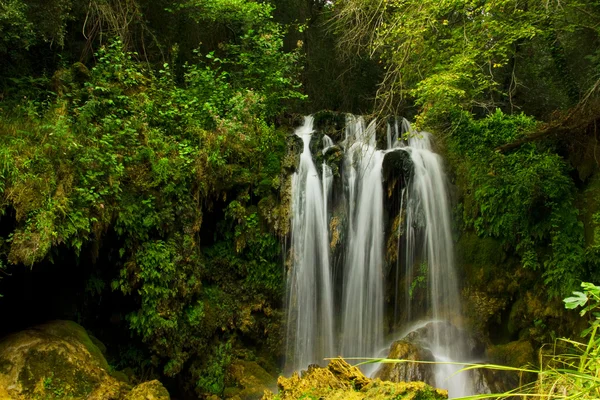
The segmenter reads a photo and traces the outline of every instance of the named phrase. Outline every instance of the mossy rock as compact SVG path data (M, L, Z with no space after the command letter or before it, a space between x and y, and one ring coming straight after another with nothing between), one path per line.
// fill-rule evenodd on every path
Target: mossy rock
M520 340L507 343L507 344L492 346L488 349L488 358L492 364L497 364L504 365L512 367L519 368L533 363L535 353L531 342L527 340Z
M26 399L31 400L50 400L67 398L74 400L101 400L106 399L119 400L124 399L131 389L129 385L114 378L108 372L108 365L101 351L90 338L84 328L72 321L54 321L10 335L0 340L0 393L5 392L14 400Z
M340 400L384 399L405 400L434 400L447 399L447 394L445 390L436 389L422 382L391 382L378 379L370 379L364 376L358 368L351 366L342 359L331 360L328 366L323 368L312 366L300 377L296 372L290 378L280 377L277 382L279 390L277 395L266 391L263 400L288 400L305 399Z
M518 373L513 371L507 371L484 368L477 368L472 370L472 377L476 393L504 393L517 388L520 381L522 382L524 377L520 377Z
M387 363L383 364L374 376L382 380L394 382L413 381L422 381L430 384L434 384L435 380L434 372L432 364L418 363ZM395 359L419 361L435 361L433 354L428 350L408 341L400 340L392 344L387 358L391 359Z
M227 388L228 398L233 398L243 400L256 400L261 398L266 390L272 389L276 387L276 378L272 376L256 362L251 361L237 360L229 368L229 373L238 386L234 388Z
M110 374L111 376L121 382L129 384L130 382L129 376L124 372L122 371L111 371Z
M0 342L0 358L4 367L0 376L0 385L16 397L53 399L62 397L87 398L104 382L109 382L107 372L108 364L100 351L92 342L84 329L75 323L68 321L56 321L8 336ZM118 383L116 390L120 391Z
M92 357L92 361L99 367L105 370L109 370L109 366L103 354L106 350L106 347L97 339L91 337L83 327L73 321L61 320L57 320L49 323L37 326L36 329L46 333L63 339L74 344L82 344Z
M0 400L14 400L13 396L12 398L11 396L6 389L0 386Z
M170 396L168 392L160 382L156 380L145 382L136 386L125 396L124 400L170 400Z
M323 163L330 167L334 178L339 178L341 175L341 171L344 157L344 153L342 149L339 145L334 145L327 150L324 155L320 149L315 156L316 166L322 175L322 167Z
M103 356L104 355L105 356L107 352L107 349L105 345L98 339L94 336L88 333L88 335L93 344L99 349Z
M490 293L485 290L485 286L482 291L475 285L471 285L464 288L462 292L463 308L469 326L475 334L487 336L486 332L488 331L490 325L498 326L507 324L502 318L505 314L505 310L510 300L502 294ZM507 329L510 336L514 333L509 326Z

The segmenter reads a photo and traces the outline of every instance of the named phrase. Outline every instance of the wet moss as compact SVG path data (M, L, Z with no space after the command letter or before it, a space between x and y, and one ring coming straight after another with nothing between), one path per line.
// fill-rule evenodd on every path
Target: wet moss
M387 363L382 365L375 376L383 380L393 382L412 381L416 380L431 384L435 381L433 365L424 363ZM392 359L420 361L435 361L433 354L428 350L414 343L405 340L401 340L393 343L387 358Z

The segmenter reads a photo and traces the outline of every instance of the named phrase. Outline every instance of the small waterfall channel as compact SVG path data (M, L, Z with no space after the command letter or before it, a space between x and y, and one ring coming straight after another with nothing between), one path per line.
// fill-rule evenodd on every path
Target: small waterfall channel
M309 115L301 127L296 130L296 134L302 139L304 147L297 172L292 176L292 236L293 266L288 277L288 336L288 344L292 348L287 352L293 358L286 360L293 370L299 370L328 356L335 356L333 322L333 294L330 264L327 218L326 188L327 178L321 182L309 148L310 141L313 130L313 119Z
M454 261L449 194L441 157L432 151L432 136L427 133L414 131L406 120L396 120L387 125L386 149L377 149L376 120L367 125L363 118L348 115L344 135L337 144L327 135L322 136L322 146L315 154L311 154L311 140L315 134L313 117L308 116L294 133L304 141L298 169L292 177L292 234L287 286L287 371L300 371L312 363L323 364L327 357L387 357L386 341L410 338L431 353L436 361L468 362L466 335L447 321L460 320L460 305ZM461 366L450 364L437 364L432 367L435 381L427 383L449 390L450 398L474 393L469 373L456 373ZM376 374L375 367L363 370L368 374ZM314 159L323 159L317 169ZM386 300L386 289L392 298Z

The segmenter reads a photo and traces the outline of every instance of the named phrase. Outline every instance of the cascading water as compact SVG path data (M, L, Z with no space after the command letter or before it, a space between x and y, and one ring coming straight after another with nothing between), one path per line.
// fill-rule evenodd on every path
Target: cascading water
M460 315L460 302L454 260L449 195L441 157L432 151L431 138L430 133L413 131L407 121L403 120L402 125L408 143L396 140L397 151L407 151L412 161L413 171L407 186L404 215L406 220L405 225L405 245L398 247L406 249L405 258L405 272L407 293L414 283L415 272L426 273L428 293L427 306L434 321L446 320ZM447 329L446 325L441 323L433 323L426 341L436 360L444 362L462 360L466 357L466 342L458 330ZM461 366L448 364L438 364L435 368L436 386L448 388L451 397L463 396L471 392L470 384L466 373L455 374ZM413 308L410 294L407 298L407 317L410 319ZM393 129L395 137L400 137L397 122ZM416 272L417 267L422 270Z
M375 120L365 130L363 118L348 118L347 122L346 155L344 163L344 172L347 176L346 186L349 205L349 219L346 262L344 267L342 315L342 340L341 355L345 357L362 357L373 354L383 344L383 260L384 238L382 170L383 152L375 149Z
M300 158L299 170L292 176L292 239L293 265L288 276L288 287L287 310L288 314L287 355L287 369L299 370L328 356L335 357L334 344L332 286L329 258L326 199L309 147L313 128L313 117L305 117L304 124L294 132L303 140L304 148Z
M409 336L418 340L437 360L467 362L466 341L460 330L447 322L461 315L454 261L449 198L441 157L433 152L430 134L412 131L406 120L389 124L387 131L387 151L376 148L375 120L366 127L362 117L347 116L345 138L341 141L343 156L336 176L325 160L330 151L342 151L329 136L323 135L321 154L324 158L319 172L315 166L310 149L313 126L313 117L306 117L304 124L295 131L305 144L298 169L292 180L293 207L292 226L292 265L288 277L288 366L297 371L313 363L321 363L325 357L379 357L386 332L384 318L386 280L395 281L392 315L404 324L421 324ZM386 262L386 247L390 252L390 245L386 240L386 219L395 211L385 211L384 168L386 157L396 157L411 167L402 171L402 183L398 185L397 248L395 262ZM441 364L434 367L435 382L428 382L448 390L452 398L473 392L468 373L455 374L460 366ZM340 261L341 274L332 275L330 264L330 216L336 220L337 237L343 237L343 248L337 257ZM427 286L426 295L418 303L411 300L417 283ZM421 323L418 318L431 318L433 323Z

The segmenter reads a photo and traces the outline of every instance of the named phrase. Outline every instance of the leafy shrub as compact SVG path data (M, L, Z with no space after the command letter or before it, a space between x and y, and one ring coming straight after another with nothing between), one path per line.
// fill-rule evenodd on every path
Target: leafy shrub
M541 271L552 296L557 296L569 292L588 272L586 264L583 237L583 228L575 202L575 186L569 175L570 167L553 149L532 143L506 154L496 151L496 147L520 138L536 126L535 119L521 115L507 115L498 110L482 120L475 120L467 114L459 113L455 116L452 132L447 138L448 150L451 161L457 169L458 181L464 195L461 212L465 229L473 229L478 235L497 238L516 252L525 268Z

